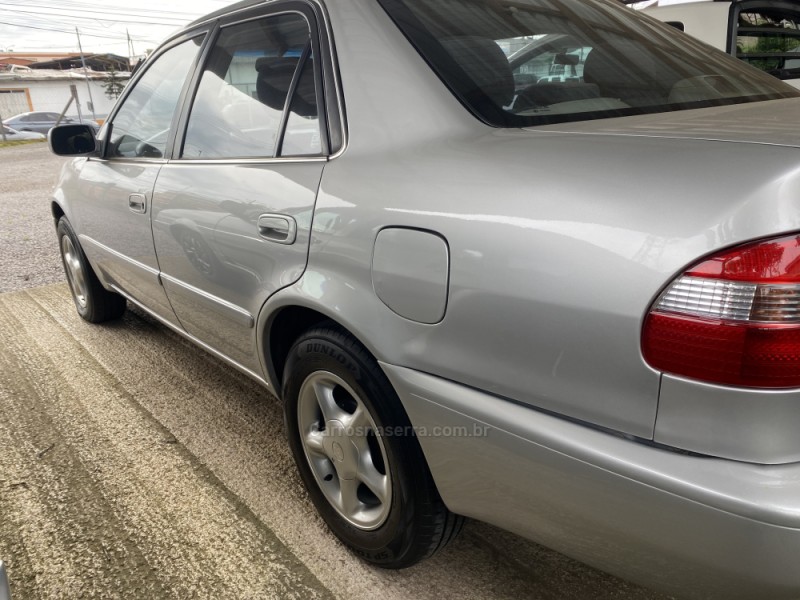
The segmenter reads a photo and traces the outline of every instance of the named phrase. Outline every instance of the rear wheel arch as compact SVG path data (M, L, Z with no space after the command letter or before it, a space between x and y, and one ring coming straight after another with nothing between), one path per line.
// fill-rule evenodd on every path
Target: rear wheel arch
M335 323L337 327L347 331L346 329L323 313L307 307L296 305L290 305L279 309L270 319L264 333L264 349L268 374L275 386L276 393L280 393L286 363L290 349L296 340L305 332L325 322Z

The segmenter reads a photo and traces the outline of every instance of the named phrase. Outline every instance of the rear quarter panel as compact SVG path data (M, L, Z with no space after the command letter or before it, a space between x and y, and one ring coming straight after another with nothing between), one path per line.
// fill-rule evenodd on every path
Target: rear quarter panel
M384 362L437 375L521 403L644 438L653 438L661 375L646 365L640 351L641 325L650 304L667 283L686 266L707 253L738 242L800 228L798 150L767 145L633 135L610 135L492 129L480 123L455 100L375 3L357 2L330 6L348 115L349 139L347 150L326 166L317 203L307 270L300 282L271 299L267 311L292 303L314 307L348 327ZM392 225L436 232L446 240L450 251L449 295L445 317L437 324L416 323L394 313L375 296L370 269L377 232Z

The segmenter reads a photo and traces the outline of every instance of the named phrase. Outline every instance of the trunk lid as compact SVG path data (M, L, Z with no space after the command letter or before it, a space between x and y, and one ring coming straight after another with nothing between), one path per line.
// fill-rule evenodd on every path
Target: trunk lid
M800 117L800 98L787 99L690 110L677 111L620 118L600 119L528 128L528 131L671 138L676 139L691 139L743 143L767 144L777 146L800 147L800 130L796 127Z

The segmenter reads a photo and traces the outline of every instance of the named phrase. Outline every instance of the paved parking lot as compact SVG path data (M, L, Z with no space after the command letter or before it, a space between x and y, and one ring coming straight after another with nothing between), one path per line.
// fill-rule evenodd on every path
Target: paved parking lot
M4 175L0 182L0 301L0 557L7 562L14 600L40 598L322 598L363 599L494 598L655 600L662 597L594 570L550 550L481 523L468 522L460 538L431 561L402 572L389 572L369 567L351 555L329 534L305 495L284 440L283 423L279 403L255 383L133 309L118 323L91 327L77 317L61 273L47 196L61 162L39 144L0 149Z

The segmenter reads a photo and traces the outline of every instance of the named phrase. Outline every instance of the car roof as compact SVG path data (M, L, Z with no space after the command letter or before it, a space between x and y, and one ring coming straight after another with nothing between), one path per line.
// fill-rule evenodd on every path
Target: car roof
M8 120L30 115L49 114L53 114L57 111L28 111L30 112L19 113L9 118Z
M229 5L223 8L203 16L187 25L184 29L188 29L192 27L215 19L233 12L253 7L267 2L267 0L242 0L242 1Z

